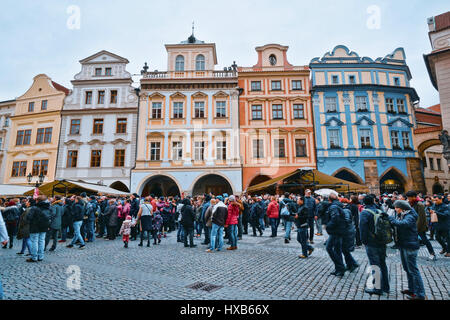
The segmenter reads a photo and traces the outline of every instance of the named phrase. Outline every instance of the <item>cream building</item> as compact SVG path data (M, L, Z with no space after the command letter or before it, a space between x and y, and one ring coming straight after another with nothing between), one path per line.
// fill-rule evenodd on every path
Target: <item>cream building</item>
M131 191L144 195L152 194L156 195L201 194L211 192L215 194L228 193L240 193L242 189L241 163L239 155L238 82L236 65L223 71L215 71L213 67L217 64L216 47L214 43L207 43L197 40L193 35L181 43L165 45L168 55L167 72L149 72L144 68L141 83L137 160L131 175Z
M8 149L8 145L10 136L11 121L10 118L14 115L15 105L16 104L15 100L8 100L0 102L0 183L3 183L5 177L6 165L6 157Z
M135 162L136 144L137 110L138 98L132 84L132 76L126 69L128 60L107 51L101 51L80 61L81 67L81 72L75 75L72 81L73 89L70 95L66 97L62 115L62 120L57 171L57 177L106 185L128 193L130 185L130 171Z
M51 78L44 74L39 74L33 78L33 83L26 93L16 99L16 107L14 116L10 117L11 127L6 163L6 169L4 181L5 184L27 184L27 175L31 174L34 182L41 173L45 176L44 183L53 181L55 176L56 165L58 154L58 147L61 117L61 110L63 106L64 98L70 93L68 89L51 80Z

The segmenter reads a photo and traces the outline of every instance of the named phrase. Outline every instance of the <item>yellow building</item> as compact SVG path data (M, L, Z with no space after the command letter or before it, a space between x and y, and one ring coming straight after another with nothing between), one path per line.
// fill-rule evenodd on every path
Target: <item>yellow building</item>
M61 118L61 112L65 97L70 93L68 89L51 80L51 78L44 74L40 74L34 77L32 86L21 96L16 99L16 108L14 116L10 117L11 123L11 129L7 154L6 169L4 183L9 184L27 184L27 175L31 174L34 181L38 180L38 176L42 173L45 177L44 183L54 181L57 158Z

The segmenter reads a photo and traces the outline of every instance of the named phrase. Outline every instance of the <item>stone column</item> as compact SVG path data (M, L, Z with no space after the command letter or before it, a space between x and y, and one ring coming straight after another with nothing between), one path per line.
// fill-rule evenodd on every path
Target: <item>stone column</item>
M164 134L164 147L163 151L164 153L163 157L163 161L161 165L163 167L169 167L170 165L168 157L169 151L169 146L168 131L165 131Z
M417 158L408 158L406 160L407 164L408 180L405 186L406 192L412 190L418 192L426 193L426 189L424 177L421 165L421 160Z
M380 187L378 175L377 162L376 160L364 160L365 185L369 188L370 192L375 194L378 195L380 194Z

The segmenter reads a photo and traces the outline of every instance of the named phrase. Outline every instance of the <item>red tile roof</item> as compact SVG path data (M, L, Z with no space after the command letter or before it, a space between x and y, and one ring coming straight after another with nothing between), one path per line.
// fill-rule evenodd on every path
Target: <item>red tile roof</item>
M449 11L445 13L437 16L435 16L435 31L437 32L443 30L444 30L450 27L450 11Z
M69 89L53 81L52 80L52 85L59 91L61 91L65 93L67 96L69 93Z
M428 108L427 109L437 112L440 114L441 114L441 109L440 104L437 104Z

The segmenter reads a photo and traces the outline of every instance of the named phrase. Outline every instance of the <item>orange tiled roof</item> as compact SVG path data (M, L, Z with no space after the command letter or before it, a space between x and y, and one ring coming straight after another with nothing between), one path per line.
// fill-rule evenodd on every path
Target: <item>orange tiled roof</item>
M53 81L52 80L52 85L59 91L61 91L65 93L67 96L69 93L69 89Z

